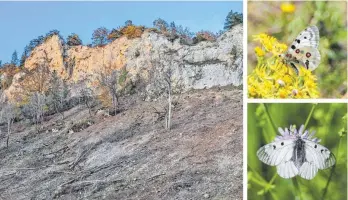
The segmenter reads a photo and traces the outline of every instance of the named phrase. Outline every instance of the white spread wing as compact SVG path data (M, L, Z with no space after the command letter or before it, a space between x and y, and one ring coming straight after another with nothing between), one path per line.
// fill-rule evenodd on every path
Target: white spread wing
M313 179L318 171L318 170L317 166L313 163L309 162L305 162L300 168L299 173L300 176L305 179L309 180Z
M316 173L317 173L318 169L325 169L330 167L334 165L335 163L335 158L333 154L325 147L317 143L313 142L309 140L305 140L306 143L305 148L306 162L300 167L299 174L302 178L309 179L309 180L315 177Z
M275 142L266 145L262 147L257 151L257 155L260 160L266 164L273 166L275 166L290 160L292 156L295 144L293 140L283 140Z
M281 177L286 178L290 178L295 176L298 174L298 170L295 165L293 161L291 159L293 155L295 143L293 140L282 140L280 141L274 142L266 145L262 147L257 151L257 155L260 160L266 164L273 166L277 166L277 172Z
M293 161L291 160L287 161L286 161L277 166L277 173L283 178L291 178L297 175L298 175L299 171L296 167Z

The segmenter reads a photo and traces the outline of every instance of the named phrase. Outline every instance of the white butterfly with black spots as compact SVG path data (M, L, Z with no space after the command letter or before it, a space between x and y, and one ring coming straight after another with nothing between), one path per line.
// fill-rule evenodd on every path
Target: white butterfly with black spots
M284 130L280 128L278 130L281 135L276 137L275 141L262 147L257 151L257 155L260 160L266 164L273 166L276 166L279 176L286 179L294 177L298 175L303 178L309 180L314 178L319 169L325 169L335 165L335 156L325 147L319 144L320 139L313 137L314 133L313 131L310 136L306 129L305 133L303 124L298 131L293 126Z
M320 36L319 38L319 29L315 26L309 26L299 34L289 47L285 54L280 54L279 57L283 58L284 61L295 70L298 75L299 71L299 67L302 66L312 71L317 68L320 63L320 58L321 60L320 54L318 48Z

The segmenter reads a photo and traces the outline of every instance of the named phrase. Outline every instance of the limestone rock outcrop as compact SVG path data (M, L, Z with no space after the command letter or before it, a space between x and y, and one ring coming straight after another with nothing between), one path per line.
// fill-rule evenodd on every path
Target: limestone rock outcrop
M216 42L203 41L195 45L190 45L182 44L179 39L170 42L164 35L149 31L145 31L140 38L128 39L124 36L102 47L75 46L71 47L67 47L60 42L58 36L53 36L44 43L35 48L25 63L25 68L32 69L39 64L43 62L48 62L50 70L56 70L61 77L67 79L71 83L75 83L88 78L93 80L97 76L99 72L106 68L115 69L126 73L126 79L137 87L145 99L152 99L161 94L163 87L159 83L164 80L163 73L171 69L174 90L180 90L181 93L191 89L199 89L230 85L238 86L242 84L243 60L242 52L243 48L242 41L243 29L242 25L238 25L226 32L218 38ZM17 86L16 81L20 77L16 77L13 85L9 87L6 93L8 96Z

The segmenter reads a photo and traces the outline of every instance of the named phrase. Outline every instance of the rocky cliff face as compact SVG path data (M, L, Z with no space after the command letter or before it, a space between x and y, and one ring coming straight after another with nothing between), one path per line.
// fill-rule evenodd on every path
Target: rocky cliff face
M186 91L192 89L199 89L230 85L238 86L242 84L242 39L243 29L240 24L218 38L217 42L201 42L193 46L181 44L179 39L171 42L163 35L149 31L145 31L141 38L129 39L122 37L103 47L98 47L76 46L68 48L60 43L58 36L54 36L41 45L34 49L31 55L25 62L25 68L32 69L38 64L48 61L50 70L56 70L60 76L67 79L72 83L76 83L87 78L94 80L99 72L107 68L116 69L126 73L127 83L131 83L139 87L142 95L147 99L155 98L163 89L160 83L163 81L163 72L170 70L172 73L172 77L174 90ZM14 80L14 84L8 89L7 94L10 95L10 91L18 89ZM19 80L17 76L15 80Z

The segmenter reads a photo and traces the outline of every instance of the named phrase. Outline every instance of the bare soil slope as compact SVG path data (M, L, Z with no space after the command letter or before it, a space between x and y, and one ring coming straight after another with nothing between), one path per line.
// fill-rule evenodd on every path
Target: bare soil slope
M34 128L20 123L15 124L15 131L11 136L9 149L6 148L5 126L0 127L3 130L0 139L0 199L242 199L242 147L243 143L242 124L242 91L234 89L221 89L202 90L183 94L180 101L175 105L173 117L173 128L169 131L164 129L164 121L159 114L155 114L155 108L159 111L166 102L144 102L128 96L127 104L123 103L123 111L115 116L107 117L100 115L89 119L88 111L82 107L77 107L65 112L66 118L64 123L59 121L60 116L56 115L44 123L44 130L39 133L35 133ZM76 127L81 122L87 127Z

